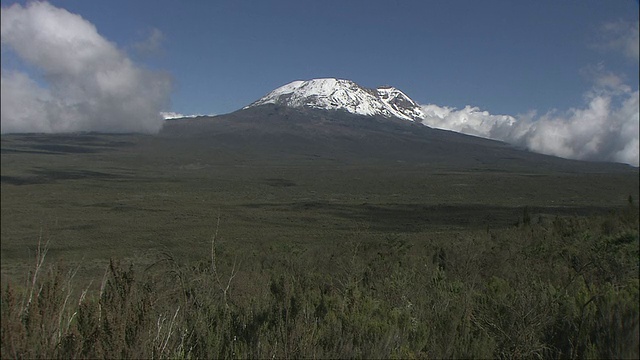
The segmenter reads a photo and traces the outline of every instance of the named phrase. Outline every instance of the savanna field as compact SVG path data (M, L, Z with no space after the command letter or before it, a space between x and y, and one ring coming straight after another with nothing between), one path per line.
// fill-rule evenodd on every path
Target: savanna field
M638 168L565 167L509 167L497 162L462 166L455 162L425 162L316 151L287 152L275 147L231 147L200 139L126 135L74 134L66 135L3 135L1 160L2 358L639 358L639 300Z
M640 185L639 153L639 1L374 1L250 1L0 0L1 66L0 169L0 359L640 359Z

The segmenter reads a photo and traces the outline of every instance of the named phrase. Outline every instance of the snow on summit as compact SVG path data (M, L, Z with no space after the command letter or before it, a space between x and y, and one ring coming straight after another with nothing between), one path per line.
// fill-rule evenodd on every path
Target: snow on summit
M395 117L412 121L421 121L424 117L420 106L402 92L392 87L380 87L376 89L367 89L349 80L330 78L324 78L305 81L295 81L278 88L268 94L257 101L245 107L246 108L267 104L274 104L297 108L306 107L329 110L344 110L354 114L369 116Z

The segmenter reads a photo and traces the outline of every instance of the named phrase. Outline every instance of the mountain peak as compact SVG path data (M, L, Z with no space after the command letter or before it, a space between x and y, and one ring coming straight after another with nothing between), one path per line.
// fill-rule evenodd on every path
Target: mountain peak
M376 89L365 88L350 80L331 78L320 78L303 81L294 81L274 90L257 101L245 107L245 109L266 104L275 104L295 108L312 108L330 110L343 110L355 114L367 116L373 116L394 117L412 121L424 119L424 115L418 104L401 91L391 86L383 86Z

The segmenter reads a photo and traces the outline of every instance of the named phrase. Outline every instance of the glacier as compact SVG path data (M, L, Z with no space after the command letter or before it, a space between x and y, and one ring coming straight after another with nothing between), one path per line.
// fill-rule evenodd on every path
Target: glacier
M420 106L401 91L393 87L387 86L370 89L361 86L350 80L331 78L322 78L303 81L294 81L278 88L243 109L268 104L273 104L296 108L311 108L329 110L343 110L358 115L391 117L420 122L425 118Z

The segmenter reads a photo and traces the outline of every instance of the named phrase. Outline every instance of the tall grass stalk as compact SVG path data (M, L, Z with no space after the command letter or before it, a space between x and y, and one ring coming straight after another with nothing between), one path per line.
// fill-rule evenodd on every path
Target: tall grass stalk
M45 260L47 254L49 249L49 245L51 238L47 237L46 243L42 244L43 231L41 227L39 234L37 246L36 251L36 262L32 277L30 286L28 299L25 306L23 306L23 311L27 309L30 305L32 301L34 291L36 287L36 283L40 272Z

